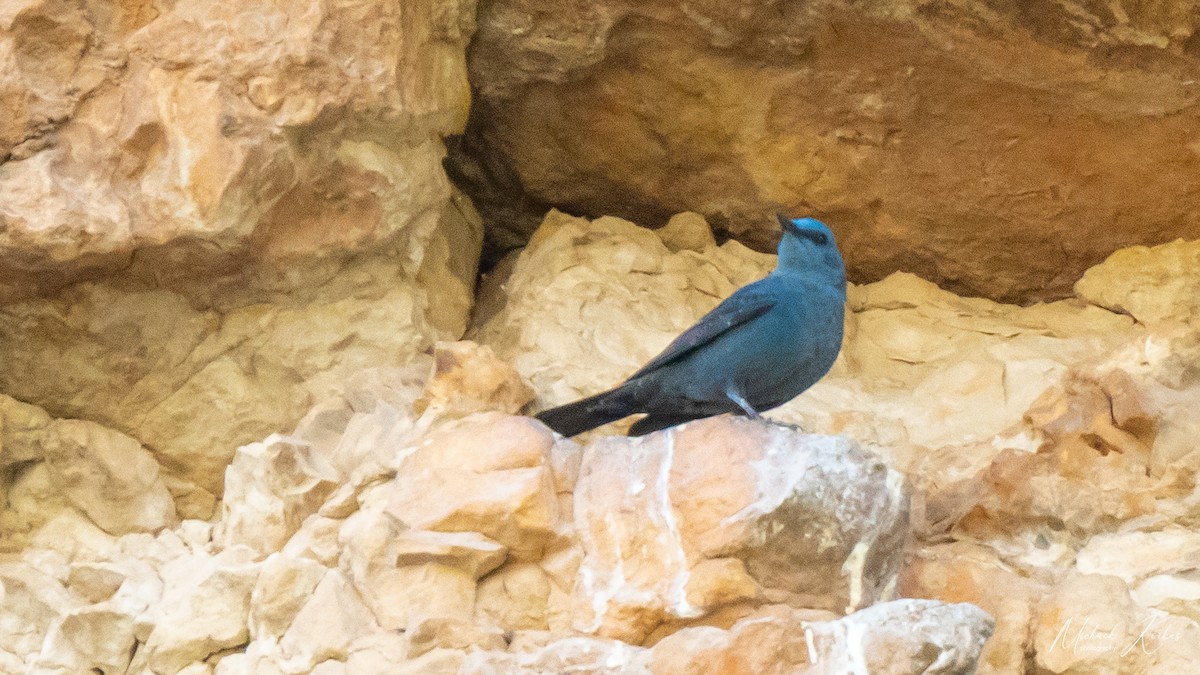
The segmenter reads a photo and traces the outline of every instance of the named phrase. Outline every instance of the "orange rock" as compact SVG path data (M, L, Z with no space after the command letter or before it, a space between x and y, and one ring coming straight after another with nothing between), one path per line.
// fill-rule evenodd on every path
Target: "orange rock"
M808 606L835 609L862 607L880 596L881 589L893 579L908 532L908 496L903 477L844 439L803 435L777 425L724 416L699 421L641 438L604 438L587 447L576 493L576 524L585 554L576 588L573 625L577 629L640 643L661 622L702 617L722 606L765 596L784 598Z

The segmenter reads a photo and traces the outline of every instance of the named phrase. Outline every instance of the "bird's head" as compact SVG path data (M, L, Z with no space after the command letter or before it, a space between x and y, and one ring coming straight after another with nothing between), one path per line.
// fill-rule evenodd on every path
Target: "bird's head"
M812 218L800 218L792 219L782 214L777 214L777 218L783 229L783 235L778 248L778 267L780 271L813 273L830 276L830 279L844 284L845 278L845 270L843 261L832 232L824 223Z

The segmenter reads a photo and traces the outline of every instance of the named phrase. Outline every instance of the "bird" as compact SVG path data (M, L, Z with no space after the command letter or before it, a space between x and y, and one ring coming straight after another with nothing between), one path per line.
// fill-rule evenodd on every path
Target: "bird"
M776 268L764 278L738 289L621 384L607 391L535 414L536 418L561 436L570 437L638 413L646 414L628 429L629 436L639 436L696 419L727 413L759 420L761 413L784 404L811 387L831 369L841 349L846 298L845 266L830 227L812 217L792 218L780 213L775 215L782 228Z

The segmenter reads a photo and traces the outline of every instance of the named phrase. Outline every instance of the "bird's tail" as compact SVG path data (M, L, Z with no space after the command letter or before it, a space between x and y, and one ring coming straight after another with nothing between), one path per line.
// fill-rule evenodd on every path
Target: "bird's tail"
M619 387L611 390L536 414L536 418L564 437L571 437L615 421L634 413L630 392L626 388Z

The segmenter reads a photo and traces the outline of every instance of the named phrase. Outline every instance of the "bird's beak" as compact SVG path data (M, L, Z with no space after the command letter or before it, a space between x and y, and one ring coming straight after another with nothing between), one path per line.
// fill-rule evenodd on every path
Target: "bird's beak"
M777 212L776 215L777 219L785 233L792 233L793 235L797 234L797 229L792 222L792 220L782 213Z

